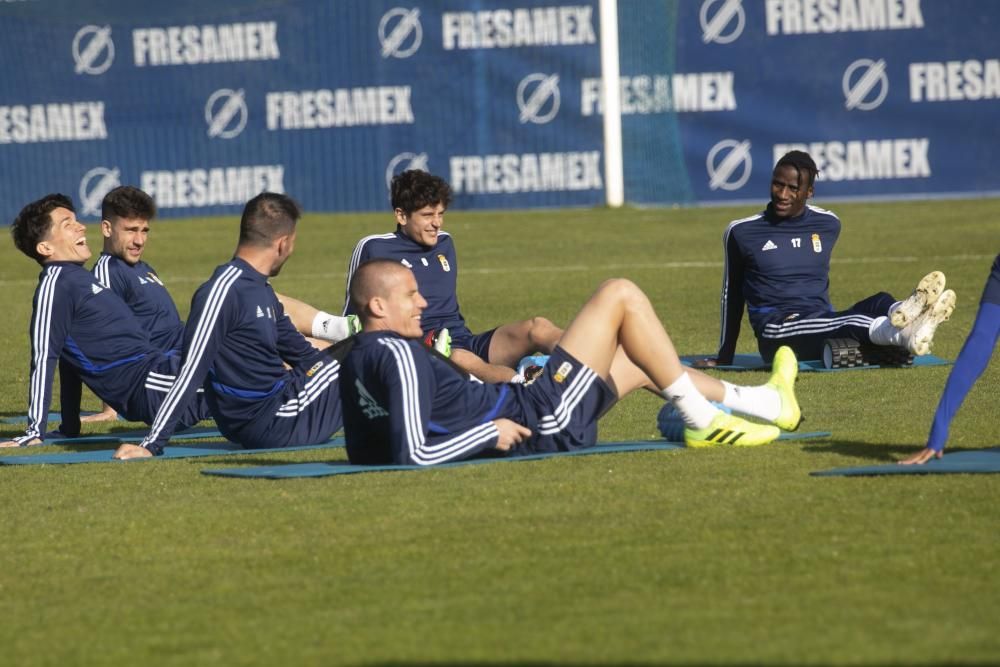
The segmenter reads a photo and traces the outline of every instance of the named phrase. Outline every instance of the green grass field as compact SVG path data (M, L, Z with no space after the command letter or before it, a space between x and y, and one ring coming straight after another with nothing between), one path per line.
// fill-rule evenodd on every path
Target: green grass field
M135 664L197 665L356 664L967 664L1000 664L1000 478L988 475L875 478L812 478L809 471L892 461L921 447L948 371L946 367L804 375L797 386L809 429L833 431L831 439L782 443L760 448L659 452L275 482L201 476L202 468L341 458L342 450L105 465L0 467L3 547L0 551L0 665ZM603 278L626 276L647 290L682 353L712 352L717 342L722 233L727 221L753 212L751 208L449 213L447 225L459 247L461 304L473 331L539 313L563 324ZM954 317L940 329L934 352L953 360L967 333L1000 236L1000 200L832 205L845 223L832 274L834 304L843 307L880 289L904 296L929 269L943 269L960 300ZM385 215L308 216L300 226L296 253L274 287L335 312L342 305L346 260L360 236L392 229ZM192 292L235 247L237 220L156 221L147 258L160 271L185 316ZM7 241L0 245L0 306L5 315L0 415L25 414L29 352L27 331L38 268ZM953 425L952 450L999 445L997 410L1000 364L994 363L977 385ZM658 403L649 395L628 396L602 423L603 440L655 438ZM723 376L758 384L764 373ZM739 351L755 351L746 324ZM90 228L91 248L100 251L99 229Z

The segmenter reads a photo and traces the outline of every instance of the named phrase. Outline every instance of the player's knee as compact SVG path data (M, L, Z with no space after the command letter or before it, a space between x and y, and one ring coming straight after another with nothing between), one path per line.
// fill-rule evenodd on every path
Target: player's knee
M607 293L611 295L617 295L623 297L627 296L631 292L638 289L634 283L630 280L625 278L612 278L604 281L600 286L598 291L602 293Z
M630 280L625 278L612 278L604 282L599 289L599 293L604 297L609 298L616 302L627 306L635 301L644 299L644 295L638 286Z
M552 346L558 339L561 336L562 330L545 317L536 316L528 320L529 326L529 340L532 345L544 349L548 346Z

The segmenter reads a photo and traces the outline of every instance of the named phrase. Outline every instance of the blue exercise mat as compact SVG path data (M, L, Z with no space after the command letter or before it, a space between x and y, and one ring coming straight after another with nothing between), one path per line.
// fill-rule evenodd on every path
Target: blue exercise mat
M115 450L110 449L35 455L27 454L7 456L0 456L0 465L80 464L85 463L129 463L133 461L149 461L210 456L247 455L340 447L344 447L344 438L336 437L326 443L278 448L256 449L245 449L234 443L229 442L213 443L198 447L178 445L165 447L162 455L158 457L135 459L123 462L112 458Z
M962 474L1000 473L1000 446L987 449L946 453L942 459L933 459L921 465L906 465L894 464L843 468L813 472L812 476L870 476L893 475Z
M19 416L15 416L0 418L0 423L7 424L22 424L27 423L28 419L27 415L21 415ZM50 412L48 415L48 422L52 423L61 421L61 413L57 412ZM96 412L86 411L81 411L80 416L82 417L97 414ZM121 415L116 419L121 420Z
M440 468L503 462L531 461L556 457L575 456L628 452L672 450L685 448L682 443L654 440L656 441L635 441L611 443L599 443L593 447L574 451L531 455L516 457L497 457L473 459L429 466L405 465L353 465L346 461L288 464L247 468L205 469L202 474L232 477L277 479L310 477L322 477L331 475L374 472L424 470L431 468ZM789 433L783 432L779 439L787 440L830 436L830 432Z
M434 469L505 462L532 461L560 457L643 451L655 451L683 449L683 445L659 440L610 443L599 443L593 447L567 452L559 452L509 457L497 457L479 458L427 466L409 465L355 465L345 461L290 464L244 468L210 469L201 470L203 474L230 477L277 479L313 477L323 477L333 475L372 472L406 471Z
M822 360L799 360L799 372L833 372L887 368L905 368L948 365L952 362L933 355L915 356L911 366L881 365L865 365L847 368L825 368ZM732 365L721 365L702 370L753 371L769 371L771 368L770 364L765 363L759 354L735 354ZM697 360L715 356L707 353L707 355L685 355L680 358L684 365L690 367Z
M148 433L148 429L83 435L75 437L58 437L46 439L45 445L101 444L101 443L117 445L125 443L137 443L142 441ZM207 439L224 437L216 427L193 427L182 432L175 433L171 436L170 441Z

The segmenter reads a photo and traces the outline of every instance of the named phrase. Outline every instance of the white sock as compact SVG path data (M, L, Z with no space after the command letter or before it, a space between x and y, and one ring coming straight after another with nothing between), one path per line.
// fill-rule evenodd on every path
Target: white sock
M777 391L772 387L765 385L751 387L735 385L722 380L725 390L723 405L739 413L764 419L771 422L780 415L781 405L781 398Z
M887 314L889 317L902 305L903 301L895 301L889 308Z
M661 390L661 394L674 405L688 427L694 429L701 429L706 428L720 411L715 407L698 391L690 377L686 372L682 372L681 376L669 386Z
M869 336L872 342L877 345L906 347L905 338L903 334L903 330L892 325L888 318L883 316L874 319L869 328Z
M349 333L347 318L333 315L323 311L319 311L312 322L312 337L318 339L334 342L338 342L348 337Z

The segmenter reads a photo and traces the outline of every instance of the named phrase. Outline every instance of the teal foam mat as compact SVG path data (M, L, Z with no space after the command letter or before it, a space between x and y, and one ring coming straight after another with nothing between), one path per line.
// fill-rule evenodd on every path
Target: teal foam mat
M810 473L814 476L871 476L894 475L963 474L1000 473L1000 446L987 449L946 453L942 459L933 459L921 465L906 465L894 464L840 468Z
M44 464L59 465L94 463L131 463L135 461L151 461L212 456L248 455L340 447L344 446L344 439L336 436L326 443L278 448L254 449L245 449L232 442L208 443L201 446L191 446L181 445L165 447L162 455L157 457L136 459L122 462L113 458L114 450L108 449L50 454L24 454L0 456L0 465L40 465Z
M629 441L610 443L599 443L593 447L567 452L560 452L511 457L487 457L428 466L408 465L355 465L345 461L287 464L246 468L206 469L201 472L207 475L246 478L285 479L291 478L322 477L334 475L373 472L410 471L507 462L532 461L559 457L607 454L627 452L685 449L684 444L660 440L646 441ZM808 432L804 433L782 433L778 440L794 440L829 436L830 432Z
M933 355L915 356L912 366L897 366L865 365L848 368L825 368L822 360L799 360L799 372L836 372L860 370L870 370L882 368L889 368L893 369L950 365L952 362ZM702 370L753 371L770 371L770 364L765 363L759 354L736 354L732 365L721 365ZM694 361L715 356L711 354L703 354L701 355L685 355L681 357L682 364L691 367Z
M101 434L91 434L74 437L64 437L46 438L45 445L107 444L116 445L126 443L137 443L143 441L149 429L141 429ZM172 441L223 438L221 432L214 426L208 427L193 427L184 431L176 433L169 439Z
M27 423L28 419L27 415L19 415L0 418L0 423L5 424L23 424ZM57 412L50 412L47 418L49 423L53 423L61 421L61 413ZM81 411L80 415L81 417L93 415L97 413L90 411ZM123 420L120 416L116 419Z
M601 443L593 447L567 452L559 452L510 457L501 457L479 458L427 466L409 465L355 465L345 461L290 464L244 468L210 469L202 470L202 474L229 477L279 479L317 477L324 477L333 475L375 472L409 471L458 467L463 466L540 460L560 457L579 456L644 451L657 451L683 449L683 445L661 441Z

